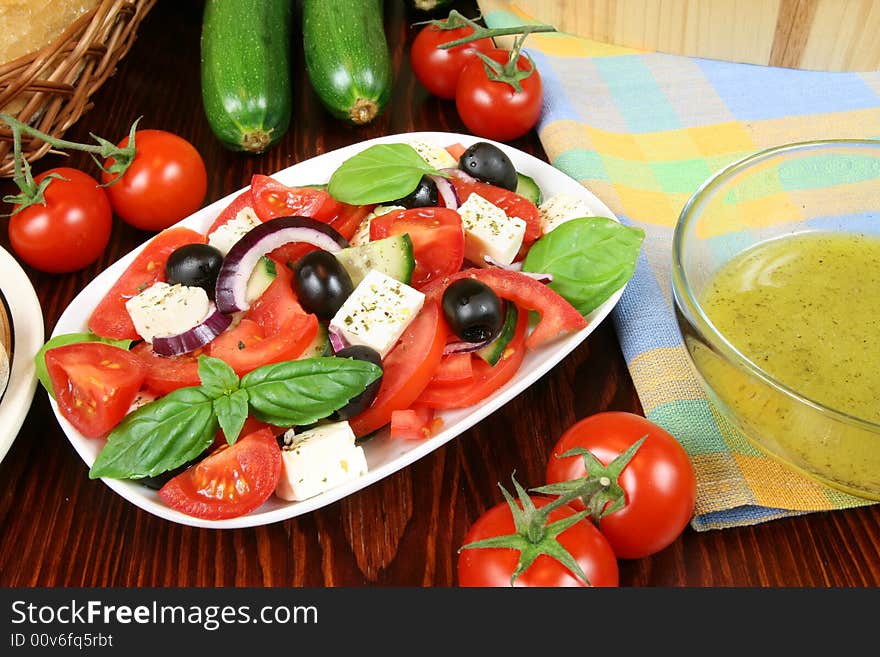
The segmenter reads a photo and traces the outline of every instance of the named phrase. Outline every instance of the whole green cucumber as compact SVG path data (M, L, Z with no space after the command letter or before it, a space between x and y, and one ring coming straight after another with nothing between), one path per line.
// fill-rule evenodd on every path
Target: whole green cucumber
M303 44L308 75L315 92L332 115L359 125L369 123L385 109L391 96L392 78L392 66L384 30L382 0L303 0Z
M291 0L207 0L204 11L201 40L201 80L203 104L209 124L220 141L231 150L261 153L280 139L288 129L292 105L290 71Z

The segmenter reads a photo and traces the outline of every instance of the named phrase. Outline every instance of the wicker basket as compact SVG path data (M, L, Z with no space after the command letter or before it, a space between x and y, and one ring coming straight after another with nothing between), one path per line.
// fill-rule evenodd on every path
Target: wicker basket
M119 61L129 50L136 36L137 28L157 0L101 0L94 8L67 27L59 37L45 47L0 66L0 109L54 137L60 137L91 107L90 98L114 72ZM0 128L0 177L9 177L13 174L12 132L6 125ZM22 136L22 152L29 162L34 162L52 149L47 143Z

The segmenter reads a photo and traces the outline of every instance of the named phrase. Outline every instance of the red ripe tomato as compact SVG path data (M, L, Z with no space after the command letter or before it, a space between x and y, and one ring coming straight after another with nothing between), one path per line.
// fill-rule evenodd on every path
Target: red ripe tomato
M146 371L144 382L145 387L157 395L164 395L180 388L200 385L200 379L198 371L198 356L204 354L203 350L199 350L186 354L170 357L161 356L155 353L149 343L143 342L132 348L132 354L141 361Z
M90 330L101 336L116 339L130 339L135 340L140 338L125 306L126 301L156 282L165 280L164 270L167 260L171 253L181 246L192 243L205 243L205 236L181 226L164 231L152 239L117 280L99 303L89 319L88 325Z
M472 60L477 59L476 52L488 52L494 48L491 39L481 39L447 49L437 48L440 44L448 43L473 34L474 29L467 25L457 28L444 30L434 24L428 24L417 35L411 47L411 63L414 74L421 84L432 94L441 98L454 99L459 76L465 65Z
M500 141L509 141L525 134L535 126L540 115L542 103L542 81L537 69L520 81L521 90L517 91L507 82L490 80L486 71L486 64L476 57L464 67L458 81L455 97L458 114L469 130L479 136ZM485 54L500 65L508 62L509 50L493 49ZM517 69L528 71L533 65L523 54L517 59Z
M415 404L412 408L404 410L397 410L392 412L390 428L390 434L391 438L410 440L424 440L432 436L439 420L435 420L435 412L432 408Z
M144 379L145 369L138 358L124 349L99 342L81 342L51 349L45 353L45 362L60 412L85 437L99 437L112 430L127 413Z
M393 411L408 409L431 379L440 361L446 341L447 328L438 303L427 298L422 310L407 328L400 340L383 361L383 375L377 396L370 407L349 422L356 436L364 436L391 422Z
M177 135L161 130L138 130L135 135L136 156L127 170L118 181L106 188L113 209L124 221L141 230L159 231L189 216L201 207L207 190L207 171L202 157L192 144ZM117 175L104 172L101 180L105 185L116 179ZM128 145L128 136L119 143L120 149ZM105 169L113 163L113 157L104 162Z
M569 552L588 578L589 584L577 576L559 561L546 554L540 554L530 566L514 580L513 585L520 587L571 587L584 586L613 587L619 584L618 568L614 553L601 533L587 520L580 520L557 536L558 543ZM509 587L520 556L519 551L509 548L470 548L461 550L458 562L458 584L465 587ZM465 544L489 538L514 534L515 526L510 506L506 502L502 502L484 513L470 528L464 540ZM552 523L571 516L576 512L571 506L564 505L550 512L547 522ZM538 509L550 503L548 498L533 497L532 501Z
M27 264L41 271L52 273L66 273L81 269L98 259L108 244L112 226L112 213L106 193L93 178L76 169L63 167L48 170L34 178L38 184L49 175L61 176L51 181L44 192L45 203L31 205L14 214L9 220L9 237L13 250Z
M168 506L193 517L212 520L231 518L246 514L262 505L274 492L281 474L282 462L280 450L273 432L269 429L264 429L240 438L233 446L221 446L199 463L173 478L160 489L159 495Z
M299 304L292 289L292 273L286 266L278 265L276 278L248 311L246 316L236 327L226 331L212 341L207 348L211 356L224 360L241 376L263 365L294 359L299 356L314 338L318 329L318 322L315 315L305 313Z
M568 429L554 447L547 468L546 483L551 484L583 477L585 473L583 456L556 458L572 448L587 449L606 466L640 438L648 437L621 473L618 482L625 492L626 502L625 507L602 518L599 527L619 558L632 559L644 557L660 551L676 540L692 517L696 492L695 474L688 455L674 437L642 416L623 412L604 412L585 418ZM573 500L572 506L583 508L581 500Z
M250 190L248 189L238 195L217 217L206 232L207 236L236 217L239 212L245 208L253 206L253 197Z
M419 288L432 280L457 272L463 264L465 239L460 215L456 211L445 208L433 207L424 207L387 213L374 218L370 223L370 240L378 240L392 235L409 234L412 243L415 266L410 284L415 288Z
M289 187L268 176L256 174L252 177L251 188L255 213L263 221L284 216L300 216L309 217L327 223L340 212L342 204L336 200L325 190L311 187Z
M434 387L455 386L472 381L474 374L472 360L472 354L468 353L453 353L444 355L428 387Z
M519 312L514 335L499 361L493 366L477 355L466 354L471 360L471 377L457 385L442 381L437 382L435 377L418 398L418 403L434 408L441 409L466 408L481 401L510 381L519 369L526 352L525 344L528 316L528 312Z

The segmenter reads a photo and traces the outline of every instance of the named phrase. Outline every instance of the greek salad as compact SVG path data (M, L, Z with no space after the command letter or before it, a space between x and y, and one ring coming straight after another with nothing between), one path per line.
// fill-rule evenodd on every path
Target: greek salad
M507 154L491 143L435 145L403 140L373 145L344 161L326 181L294 187L260 174L202 232L178 225L162 231L146 245L98 302L88 319L88 332L54 336L37 355L37 372L61 414L81 435L104 443L89 476L134 481L157 490L164 504L191 517L207 520L235 518L252 512L273 496L292 502L304 501L366 474L368 467L362 444L387 427L391 440L422 441L442 428L442 411L469 408L494 394L515 376L526 353L586 327L586 317L631 278L643 233L592 213L581 199L565 194L546 199L533 179L515 169Z

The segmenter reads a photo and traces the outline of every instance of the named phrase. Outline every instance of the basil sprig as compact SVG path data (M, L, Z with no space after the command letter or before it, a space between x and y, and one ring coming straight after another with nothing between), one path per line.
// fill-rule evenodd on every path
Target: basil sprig
M105 445L89 472L90 478L139 478L157 475L180 466L195 458L214 441L218 428L222 428L229 444L235 443L249 413L276 426L291 426L311 423L328 416L343 406L381 376L383 370L372 363L351 359L324 357L284 362L258 368L240 380L230 366L219 359L201 356L199 360L200 386L179 389L132 412L111 432Z
M47 351L53 348L84 342L101 342L127 350L131 344L132 340L116 340L99 336L90 332L88 333L75 333L58 335L47 341L37 353L34 358L35 364L35 371L38 379L50 396L54 398L54 392L45 361L45 355Z
M331 196L341 202L358 205L381 203L403 198L416 189L423 175L445 175L428 165L412 146L402 143L373 145L348 159L334 171L329 181L328 190Z
M642 229L623 225L612 219L603 217L590 217L568 220L537 241L530 249L523 264L523 271L547 273L552 275L550 287L568 301L583 315L587 315L598 307L631 278L634 272L644 234Z

